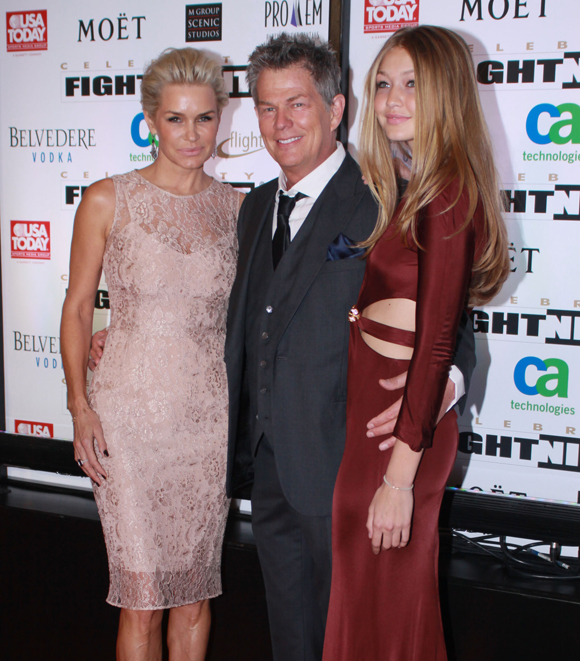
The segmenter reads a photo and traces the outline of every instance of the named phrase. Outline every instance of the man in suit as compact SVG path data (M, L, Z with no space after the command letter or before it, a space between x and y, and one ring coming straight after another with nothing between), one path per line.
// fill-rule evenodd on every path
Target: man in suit
M317 45L305 36L278 35L252 53L247 75L266 149L282 169L279 177L248 194L239 213L239 268L230 299L226 353L230 407L227 487L229 496L247 496L252 481L252 514L254 531L265 582L275 661L320 661L330 589L331 569L331 518L333 488L344 449L348 347L348 311L357 299L366 263L359 258L354 244L367 238L375 225L378 210L356 164L335 139L346 101L340 91L340 70L328 45ZM473 337L471 331L460 344L464 358L456 357L467 383L474 365ZM396 410L381 414L375 434L384 433L388 426L379 424L396 417Z
M253 52L247 74L264 143L281 170L279 177L249 193L240 209L238 271L230 299L225 355L230 399L227 484L228 496L249 497L251 489L253 527L265 582L274 661L321 661L331 578L331 518L333 489L344 448L349 325L348 312L357 299L366 266L354 244L368 238L377 219L377 207L356 163L335 139L346 101L340 91L340 70L331 49L302 36L279 35ZM474 366L474 336L465 317L459 334L455 361L458 392L450 379L442 411L463 394ZM378 414L372 434L381 437L393 430L397 406ZM90 368L100 359L106 333L97 333L92 340ZM402 387L402 377L390 386Z

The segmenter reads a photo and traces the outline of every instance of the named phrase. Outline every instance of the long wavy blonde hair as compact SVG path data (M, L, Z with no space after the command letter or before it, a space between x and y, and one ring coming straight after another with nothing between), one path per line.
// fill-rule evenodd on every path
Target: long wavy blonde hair
M384 232L394 215L397 204L396 172L391 145L379 123L374 109L377 73L386 54L394 48L403 48L413 60L416 92L415 130L410 178L397 222L404 238L409 232L417 245L417 226L420 212L455 178L459 184L459 192L450 209L456 204L464 188L468 191L469 209L462 230L470 223L480 199L484 210L486 243L481 255L473 267L468 296L468 307L486 303L498 293L509 272L506 229L501 213L502 207L490 138L480 103L471 55L466 43L456 33L443 28L423 25L413 28L402 28L390 38L375 58L366 79L360 139L360 164L367 182L380 207L377 223L369 239L362 245L372 249Z

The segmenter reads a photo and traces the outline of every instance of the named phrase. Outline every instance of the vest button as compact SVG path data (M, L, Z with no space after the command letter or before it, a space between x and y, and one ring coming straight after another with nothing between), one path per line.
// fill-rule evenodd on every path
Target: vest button
M271 314L273 311L273 307L270 305L269 304L266 308L266 312L269 314Z
M263 332L261 337L262 337L263 340L267 340L269 336L267 332Z
M260 366L263 368L266 367L267 363L267 361L263 360L260 362Z
M267 389L268 388L264 387L260 389L260 393L263 394L267 393Z

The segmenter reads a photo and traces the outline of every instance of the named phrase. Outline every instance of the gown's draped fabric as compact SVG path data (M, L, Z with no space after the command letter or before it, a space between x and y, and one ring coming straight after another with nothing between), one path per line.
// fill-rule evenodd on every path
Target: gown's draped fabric
M103 264L111 304L111 321L104 354L94 376L89 395L90 404L100 417L110 457L98 456L109 477L94 489L107 547L110 575L109 604L131 609L161 609L192 603L221 593L220 564L222 540L229 504L224 491L227 437L227 385L223 359L227 303L235 272L237 247L235 227L238 204L237 191L214 180L201 194L177 197L153 185L136 171L115 177L116 205L114 223L106 244Z
M458 324L465 304L472 265L483 227L481 206L465 230L455 234L466 222L468 200L465 192L451 211L446 211L457 196L457 185L454 181L425 210L420 220L418 238L422 251L409 238L406 246L394 221L369 256L364 280L351 325L348 377L347 426L346 446L334 493L333 514L333 571L331 596L323 661L442 661L447 659L440 616L437 569L438 555L438 516L444 489L456 456L458 437L455 411L448 412L434 431L453 355ZM380 440L366 438L367 422L404 394L400 391L386 392L377 381L394 376L409 370L403 401L394 434L415 450L426 448L415 481L415 503L410 544L405 548L383 551L375 557L366 528L368 507L385 474L392 451L378 451ZM374 328L364 318L356 319L373 302L394 297L416 301L416 330L412 360L394 360L374 352L363 340L360 330L401 345L409 345L410 332Z

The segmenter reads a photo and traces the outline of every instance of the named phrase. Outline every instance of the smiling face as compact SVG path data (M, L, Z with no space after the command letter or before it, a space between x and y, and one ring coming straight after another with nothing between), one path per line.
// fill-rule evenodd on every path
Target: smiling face
M387 53L380 64L376 79L376 93L374 103L374 109L379 123L390 141L401 142L406 142L411 150L415 134L415 91L414 68L412 60L407 51L399 47L395 47Z
M261 133L268 152L280 166L287 179L288 188L290 188L324 162L336 149L335 133L340 123L344 109L345 96L337 95L328 109L322 97L317 90L311 75L306 69L300 66L293 66L279 70L266 69L259 74L256 87L258 100L256 109Z
M145 113L145 117L150 131L159 137L159 161L168 161L181 168L189 170L202 168L204 163L212 154L215 144L219 123L219 114L215 94L212 88L207 86L176 84L168 84L162 90L159 108L154 118Z

